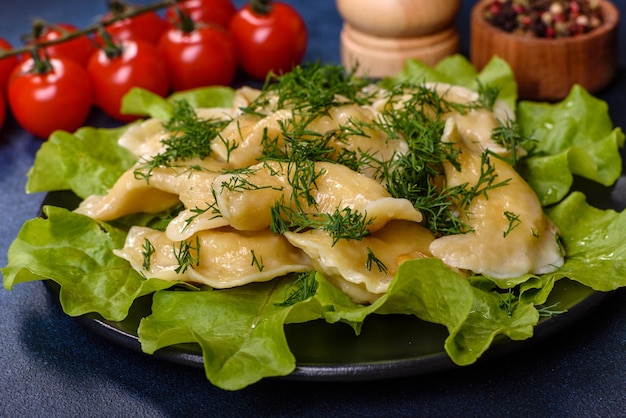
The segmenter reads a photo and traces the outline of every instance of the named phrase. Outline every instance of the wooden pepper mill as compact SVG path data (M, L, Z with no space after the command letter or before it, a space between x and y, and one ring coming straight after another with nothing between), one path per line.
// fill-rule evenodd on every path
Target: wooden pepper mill
M415 58L429 65L433 65L446 56L456 54L459 48L459 33L456 23L456 16L460 8L461 0L336 0L337 8L344 22L340 38L342 64L347 68L358 67L357 74L377 78L394 75L400 71L408 58Z

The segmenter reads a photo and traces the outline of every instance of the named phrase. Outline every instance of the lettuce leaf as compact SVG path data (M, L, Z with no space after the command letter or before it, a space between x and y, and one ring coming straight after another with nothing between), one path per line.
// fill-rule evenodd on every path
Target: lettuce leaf
M27 221L10 247L8 252L9 264L2 270L5 288L9 290L16 284L38 280L52 280L60 285L60 301L63 309L69 316L76 316L91 312L95 312L112 321L122 321L128 314L128 310L136 298L173 285L173 283L155 279L147 280L132 269L126 261L114 255L112 250L123 246L127 232L61 208L47 205L44 209L45 218L37 218Z
M522 174L537 193L544 207L558 202L565 197L572 187L575 175L594 181L605 186L610 186L619 178L622 168L622 160L619 151L624 145L624 135L621 128L614 128L605 102L592 96L580 86L574 86L569 94L563 101L553 104L521 101L518 108L518 121L524 135L539 140L532 156L524 160L524 165L521 170Z
M138 331L143 351L153 353L161 347L181 343L197 342L202 348L205 372L209 380L215 385L228 390L240 389L265 377L287 375L295 369L295 359L289 348L284 330L286 319L292 310L300 309L300 321L309 321L322 316L314 310L306 310L307 316L302 316L303 309L297 305L283 306L285 280L278 279L265 283L257 283L232 289L194 292L161 290L154 294L152 309L154 313L141 321Z
M124 172L136 162L136 157L126 149L118 145L117 141L121 135L130 125L117 128L100 128L84 127L73 133L62 131L56 131L42 145L29 172L26 189L28 193L70 190L82 198L95 194L104 194ZM167 121L171 116L173 109L172 102L176 100L188 100L194 107L206 107L231 106L235 91L227 87L209 87L174 93L166 99L141 88L132 88L123 100L122 109L125 113L145 115Z
M567 277L599 291L610 291L626 285L626 241L624 237L626 233L626 212L619 213L613 210L602 210L595 208L588 204L584 195L579 192L574 192L557 206L549 210L548 214L562 232L562 240L567 252L567 258L565 264L558 272L559 276Z
M468 59L461 55L454 55L442 59L436 66L431 67L418 60L412 59L407 60L403 69L397 76L382 80L382 85L392 85L399 82L409 81L416 82L434 82L458 85L477 91L480 84L493 86L500 90L499 99L507 103L512 109L516 109L517 95L517 86L514 75L509 65L503 60L497 57L492 58L479 73Z
M84 127L73 133L62 131L55 131L47 141L42 144L35 157L35 161L28 174L26 189L27 193L43 192L63 190L72 190L77 196L84 198L92 194L103 194L137 159L127 150L117 145L117 140L127 127L109 129L101 128Z
M133 88L123 97L121 109L122 113L128 114L148 116L166 121L172 116L174 101L182 100L186 101L195 108L226 107L231 107L235 92L232 88L220 86L218 87L205 87L176 92L167 98L162 97L142 88Z

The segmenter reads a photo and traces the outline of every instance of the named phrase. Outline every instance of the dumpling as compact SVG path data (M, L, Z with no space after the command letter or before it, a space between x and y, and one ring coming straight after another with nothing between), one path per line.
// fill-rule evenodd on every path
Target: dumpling
M226 228L202 231L183 243L169 240L164 232L148 228L135 226L129 231L124 247L113 252L118 256L127 260L135 270L150 278L159 278L164 280L206 284L215 288L230 288L254 282L262 282L293 272L303 272L311 269L310 261L302 251L294 247L282 236L273 234L268 230L252 232L241 232ZM192 258L197 261L181 268L180 258L181 246L190 253ZM150 265L143 265L148 257Z
M118 140L119 145L129 150L138 158L149 158L163 151L165 148L161 141L169 136L163 125L161 120L155 118L151 118L136 124L130 125L128 129L122 134Z
M557 228L544 213L536 195L530 187L509 164L493 156L489 160L494 169L496 183L509 180L507 185L493 188L487 191L487 195L479 195L472 200L467 208L462 208L461 218L472 230L466 233L446 236L436 239L430 246L431 253L451 267L468 270L495 278L515 278L528 273L541 274L553 271L563 264L563 255L557 239ZM483 155L472 151L460 134L454 119L449 119L446 123L442 140L452 143L460 152L456 160L461 169L457 170L450 162L444 162L447 187L466 184L470 187L476 184L481 174Z
M228 163L235 168L244 168L258 163L263 153L263 141L267 139L277 143L281 143L281 122L291 118L292 111L283 109L272 113L268 116L246 113L232 120L211 144L212 154L217 158Z
M313 230L301 233L288 232L284 234L291 244L303 250L308 254L315 269L319 271L332 283L358 303L371 303L386 292L397 271L400 264L408 259L432 256L429 250L429 245L434 239L434 235L427 229L416 223L407 221L392 221L373 234L360 240L340 240L333 245L333 239L325 231ZM374 256L377 262L371 261Z
M359 172L374 178L381 162L390 161L408 152L408 143L403 139L392 139L378 126L382 121L380 113L370 106L363 106L355 104L349 104L334 107L328 110L327 114L320 116L311 122L307 129L318 132L322 135L329 133L336 133L329 144L335 151L336 159L341 153L346 151L353 154L365 163L359 168Z
M363 172L371 176L376 172L378 162L391 160L396 156L408 152L407 142L400 139L391 139L380 129L376 129L375 122L379 115L373 108L354 104L333 107L323 114L313 118L305 127L298 126L303 118L291 109L280 109L272 112L268 115L263 115L246 113L235 119L221 132L218 138L211 146L215 156L237 168L243 168L258 163L264 152L265 141L271 142L273 147L283 150L290 145L283 138L285 132L300 130L307 130L298 134L298 141L319 141L333 151L326 158L338 158L342 152L352 153L358 158L367 160Z
M460 135L464 138L466 146L474 152L482 153L487 149L496 154L505 157L511 157L511 150L494 141L492 137L493 129L515 119L515 115L512 109L502 100L496 100L492 110L481 108L474 109L464 112L452 111L442 117L445 119L451 116L456 122ZM468 104L479 100L479 94L467 88L443 83L426 83L425 86L435 90L442 99L453 103ZM527 152L519 146L516 150L516 155L523 156Z
M268 227L271 222L271 209L277 201L294 208L296 199L307 214L332 214L338 209L349 208L373 220L367 229L375 232L392 219L402 219L417 222L422 221L422 216L409 200L393 198L381 184L342 165L324 162L319 162L312 164L315 174L295 171L287 172L294 166L272 161L253 166L244 172L219 176L215 181L215 192L217 205L222 215L233 228L241 230L260 230ZM310 204L304 200L302 190L295 194L293 184L307 175L318 176L304 181L300 186L306 187L314 202Z
M138 166L132 167L123 174L105 195L91 195L84 200L75 211L98 220L107 221L117 219L123 216L138 213L157 213L167 209L181 202L189 209L205 207L213 201L211 186L214 180L226 166L221 162L208 158L202 160L195 159L167 167L158 167L153 170L149 180L136 176L135 171Z
M137 213L158 213L175 205L179 202L177 194L168 190L163 190L153 187L154 183L149 185L145 180L136 179L132 168L122 175L111 189L104 195L91 195L84 199L74 211L97 220L104 221L114 220L127 215Z

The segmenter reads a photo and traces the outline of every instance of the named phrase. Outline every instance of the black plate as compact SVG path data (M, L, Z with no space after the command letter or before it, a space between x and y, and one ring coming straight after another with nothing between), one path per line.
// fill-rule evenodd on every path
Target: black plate
M457 367L444 352L444 341L448 334L443 326L422 321L413 316L401 315L370 315L364 322L361 335L356 336L351 328L344 324L328 324L321 320L300 324L290 324L285 327L288 343L296 359L296 370L286 378L305 380L349 381L391 378L445 371ZM483 362L498 356L502 356L536 343L576 322L586 315L607 296L573 281L559 280L555 286L546 304L558 303L558 310L568 310L564 314L542 319L536 327L534 337L524 341L512 341L502 336L497 337L490 348L479 361ZM119 322L107 321L98 315L88 314L77 318L80 323L91 331L119 345L141 352L136 332L141 318L150 314L151 296L145 296L135 301L126 320ZM623 210L626 206L626 179L623 175L614 187L606 188L580 180L575 188L585 192L590 202L597 207ZM182 344L158 350L153 356L176 363L199 368L203 368L203 360L199 346L192 344ZM43 203L73 209L80 200L70 192L54 192L48 194ZM54 289L56 284L49 282L50 287Z

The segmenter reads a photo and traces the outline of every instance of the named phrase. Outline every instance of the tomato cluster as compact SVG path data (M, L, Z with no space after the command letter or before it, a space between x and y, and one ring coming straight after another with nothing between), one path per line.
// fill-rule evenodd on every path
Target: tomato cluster
M239 68L250 77L264 79L269 72L280 73L288 71L303 59L307 41L307 31L303 20L294 8L284 3L267 0L253 0L238 10L230 0L180 0L168 6L161 15L155 11L134 12L136 7L119 0L112 0L97 32L88 34L69 24L47 25L36 21L28 44L31 52L22 56L11 56L0 59L0 127L8 107L19 124L34 135L45 139L56 129L72 131L83 125L92 107L96 107L114 119L125 122L133 121L137 116L119 113L122 98L132 87L140 87L162 96L171 92L206 86L231 84ZM11 50L11 45L0 38L0 50ZM41 46L39 45L62 37L68 40Z

